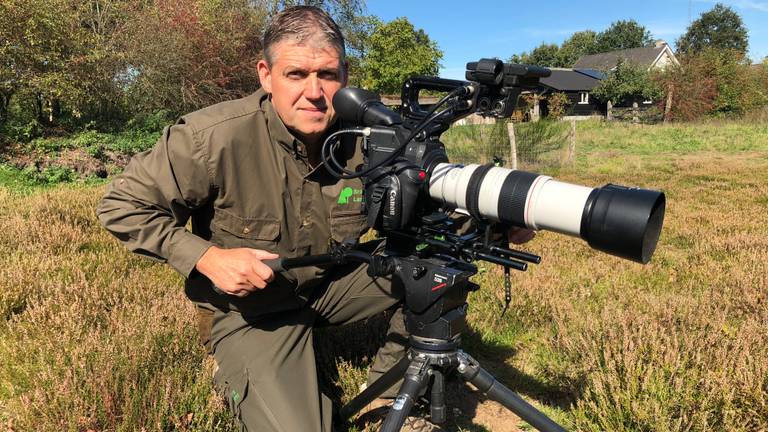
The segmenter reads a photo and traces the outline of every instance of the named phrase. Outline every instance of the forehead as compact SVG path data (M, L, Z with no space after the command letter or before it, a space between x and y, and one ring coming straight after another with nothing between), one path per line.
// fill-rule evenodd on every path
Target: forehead
M340 66L341 60L340 55L334 47L324 41L320 42L307 41L299 43L291 41L282 41L272 46L273 67L283 68L288 67L313 68L335 68Z

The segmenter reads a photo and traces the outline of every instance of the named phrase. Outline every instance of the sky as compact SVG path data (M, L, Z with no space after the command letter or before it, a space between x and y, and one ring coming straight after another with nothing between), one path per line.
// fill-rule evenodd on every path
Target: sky
M464 79L465 62L492 57L507 59L513 54L531 50L543 42L560 44L574 32L589 29L599 32L609 27L613 21L633 19L648 29L654 39L664 39L674 48L674 43L686 30L690 22L714 7L716 1L702 0L582 1L446 0L366 0L368 12L386 21L405 16L417 28L422 28L444 53L440 75L445 78ZM749 56L757 63L768 55L768 0L720 0L741 16L749 35Z

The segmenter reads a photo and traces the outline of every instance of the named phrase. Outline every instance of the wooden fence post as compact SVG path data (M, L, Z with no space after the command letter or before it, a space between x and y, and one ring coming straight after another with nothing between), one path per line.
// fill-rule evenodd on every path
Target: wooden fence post
M670 117L673 99L674 85L670 85L667 95L663 119L663 123L667 123L670 121Z
M613 120L613 115L612 111L613 107L612 102L609 100L607 103L607 110L606 117L607 121L609 121Z
M632 119L633 124L638 124L639 122L638 104L637 102L633 102L632 106L633 120Z
M516 171L517 167L517 153L516 140L514 128L514 124L511 120L507 124L507 128L510 145L510 168Z

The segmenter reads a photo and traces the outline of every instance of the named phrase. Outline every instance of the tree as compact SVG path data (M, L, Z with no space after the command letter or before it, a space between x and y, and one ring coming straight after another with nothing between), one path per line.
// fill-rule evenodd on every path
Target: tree
M439 68L439 62L443 55L441 51L422 29L416 30L412 24L403 16L388 23L382 23L375 28L368 41L367 54L362 64L363 85L373 91L384 93L399 93L403 82L411 76L420 74L431 75L437 75Z
M725 50L734 50L743 54L747 53L748 41L748 35L740 16L729 7L719 3L711 10L704 13L688 27L687 31L677 41L678 51L688 54L697 53L709 48Z
M625 21L621 20L612 23L610 27L596 36L595 42L594 53L599 53L648 46L653 46L653 40L650 33L645 27L640 25L635 20L629 20Z
M561 67L559 53L559 48L557 44L547 44L543 43L532 50L528 57L527 61L524 63L547 67Z
M266 20L266 10L251 7L246 0L192 0L184 2L161 0L138 6L122 40L122 47L126 60L126 67L119 76L121 84L133 108L140 112L151 112L162 109L178 114L226 100L244 96L256 90L259 84L255 66L261 55L261 38Z
M548 67L562 67L560 62L559 51L560 49L557 44L549 44L543 43L535 48L529 53L525 52L511 56L509 61L513 63L526 64Z
M651 77L649 72L645 68L629 62L619 61L615 70L612 71L606 79L593 89L592 94L599 99L605 102L610 101L616 105L633 101L639 99L658 99L662 94L661 88Z
M113 79L121 61L119 52L115 48L115 37L125 20L127 0L98 0L74 3L62 0L7 0L0 3L0 49L0 78L3 88L5 103L9 103L10 97L18 98L17 103L30 108L39 123L49 126L60 126L60 121L65 117L76 119L89 111L106 115L119 103L120 93Z
M561 67L566 67L570 68L582 56L595 53L596 49L597 33L591 30L584 30L573 34L572 36L563 42L558 53L559 63Z

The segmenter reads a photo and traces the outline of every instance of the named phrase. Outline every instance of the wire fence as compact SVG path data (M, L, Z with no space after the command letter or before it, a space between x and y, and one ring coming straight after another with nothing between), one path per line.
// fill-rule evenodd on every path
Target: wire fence
M476 123L469 122L454 126L442 135L451 162L466 164L474 163L481 164L492 163L509 168L539 171L545 171L550 168L556 168L574 161L576 148L576 129L574 121L543 120L536 122L517 123L504 119L493 122L484 121Z

